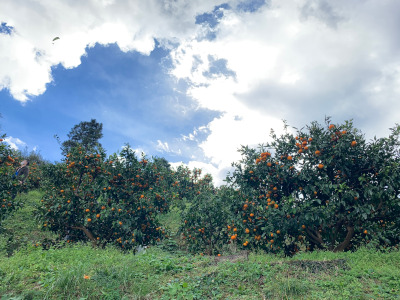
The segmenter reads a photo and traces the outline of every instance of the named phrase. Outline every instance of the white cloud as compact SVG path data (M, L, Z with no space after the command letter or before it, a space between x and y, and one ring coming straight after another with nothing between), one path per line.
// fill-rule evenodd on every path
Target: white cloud
M154 145L159 151L181 153L194 158L189 164L203 165L221 183L222 174L238 157L237 149L242 145L255 145L267 141L270 128L282 129L281 119L287 119L289 124L300 127L314 120L323 120L325 115L332 116L335 123L354 118L358 127L372 135L382 135L398 121L400 69L400 37L397 32L400 25L400 2L395 0L380 1L274 0L253 13L234 10L238 1L186 0L131 1L93 0L70 3L65 1L40 0L23 4L9 0L2 3L0 19L15 28L11 35L0 34L0 89L7 88L16 100L26 101L32 96L41 94L52 80L50 67L60 64L69 69L78 66L86 48L97 44L117 43L122 51L137 51L147 55L154 48L154 37L170 48L173 65L169 73L188 84L187 94L196 101L199 107L221 112L221 116L202 127L207 131L186 133L174 141L157 141ZM204 38L210 28L195 24L195 15L212 11L214 6L228 2L233 9L221 9L223 16L213 29L214 39ZM215 61L222 61L228 73L216 76L211 70ZM52 44L55 35L61 38ZM185 150L183 143L190 145Z
M26 101L45 92L47 84L52 83L51 67L60 64L67 68L76 68L81 62L81 58L86 52L86 47L92 47L97 43L105 45L116 42L122 51L137 51L144 54L148 54L154 49L154 38L166 41L178 41L183 37L190 35L195 27L195 15L212 9L214 5L220 4L220 1L210 0L179 1L173 0L126 1L96 0L72 2L64 1L42 0L27 2L4 0L0 12L0 20L15 28L11 34L0 34L0 89L8 89L13 97L22 102ZM53 42L54 37L61 38Z
M191 83L188 94L198 101L200 107L221 111L223 115L207 125L210 135L199 144L206 156L219 170L240 157L236 151L239 145L254 145L268 141L269 128L282 129L281 119L287 119L290 125L301 127L314 120L322 121L325 115L332 116L335 123L354 118L357 127L374 135L385 135L386 129L398 122L398 112L400 108L398 83L400 79L400 56L397 50L400 42L395 27L400 26L399 13L400 4L396 1L377 2L369 1L352 2L344 1L329 2L322 0L275 0L254 14L227 11L217 28L217 37L213 40L186 39L171 55L175 64L170 74ZM228 68L235 73L235 77L214 77L204 76L209 68L209 55L226 60Z
M173 149L169 146L168 142L163 142L159 140L157 140L157 145L155 147L156 150L160 152L170 153L178 155L181 155L182 153L181 149L177 148L178 149Z
M5 138L4 141L9 144L11 148L15 150L19 150L21 146L22 147L25 147L26 145L27 144L18 138L15 138L11 136L9 136Z

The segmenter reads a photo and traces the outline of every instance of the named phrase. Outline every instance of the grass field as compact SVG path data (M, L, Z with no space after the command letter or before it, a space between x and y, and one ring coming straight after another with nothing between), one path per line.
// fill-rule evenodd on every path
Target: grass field
M44 250L34 244L55 238L50 232L41 231L33 214L33 206L40 198L40 193L36 191L22 196L26 206L3 224L5 229L0 238L0 291L1 299L400 299L400 251L378 251L364 248L355 252L337 253L325 252L301 253L291 258L260 253L231 253L217 257L208 257L189 254L178 248L173 239L159 245L147 249L139 254L125 253L111 247L104 249L95 249L86 244L70 245L56 249ZM170 215L163 217L166 226L176 231L178 215L176 211L172 211Z

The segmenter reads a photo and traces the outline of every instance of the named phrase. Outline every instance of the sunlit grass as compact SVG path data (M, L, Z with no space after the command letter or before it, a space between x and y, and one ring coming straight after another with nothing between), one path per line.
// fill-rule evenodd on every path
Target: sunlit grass
M97 249L85 244L64 244L61 248L46 250L34 245L45 238L53 237L50 232L42 231L39 224L33 217L33 205L40 200L40 192L33 192L22 196L26 205L5 223L9 236L18 238L11 255L2 248L0 258L0 291L1 299L399 299L400 291L400 252L396 250L377 251L373 249L362 248L356 252L335 253L324 251L318 251L310 253L300 253L291 258L259 252L233 260L234 255L227 259L226 252L219 258L188 254L177 247L173 247L173 239L159 245L147 249L139 254L124 253L113 247ZM179 215L177 211L173 211L159 219L171 232L176 233L179 223ZM3 241L0 247L11 247L2 235Z

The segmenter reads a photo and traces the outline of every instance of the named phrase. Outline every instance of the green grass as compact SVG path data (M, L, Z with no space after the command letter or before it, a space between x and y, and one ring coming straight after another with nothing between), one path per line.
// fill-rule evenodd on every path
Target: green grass
M24 204L22 208L16 211L2 223L2 228L0 236L0 254L6 254L10 255L24 245L31 244L42 243L48 240L55 240L58 236L48 231L43 231L41 226L36 219L34 214L35 206L39 204L42 194L40 191L32 191L26 194L20 194L17 200L23 202Z
M64 248L45 250L31 246L17 252L11 257L1 257L0 262L0 294L6 299L18 296L22 299L142 299L310 299L398 299L400 292L400 252L380 253L372 250L362 249L354 253L344 253L336 254L325 252L302 254L290 259L263 254L250 254L248 260L233 262L215 262L213 257L205 257L171 253L156 247L151 248L140 254L134 255L111 248L103 249L94 249L88 245L69 245ZM322 262L317 269L295 266L289 262L302 260L311 265L316 261ZM324 267L325 262L343 258L346 262L346 267L331 265L329 269ZM86 274L91 279L83 279Z
M40 192L32 192L24 196L25 207L4 223L9 235L18 239L18 245L14 247L13 255L9 256L4 249L0 250L0 299L173 299L400 299L400 251L377 252L376 250L363 248L356 252L337 253L327 252L300 253L290 259L263 253L250 253L249 257L235 262L224 255L220 258L190 255L173 247L168 247L174 240L150 248L141 254L124 253L112 247L104 249L95 249L85 244L66 245L58 249L45 250L32 244L54 237L51 233L40 230L37 222L33 217L33 205L40 200ZM176 232L179 224L179 214L175 210L160 219L172 232ZM2 234L0 240L6 240Z

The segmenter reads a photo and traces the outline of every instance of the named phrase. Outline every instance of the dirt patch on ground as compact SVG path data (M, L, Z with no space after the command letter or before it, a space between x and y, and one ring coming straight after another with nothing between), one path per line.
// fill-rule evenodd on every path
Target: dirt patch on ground
M234 255L221 256L217 257L219 256L214 257L214 261L216 264L220 262L230 261L231 262L236 262L241 261L248 260L248 255L250 254L246 251L244 251Z
M339 270L349 270L350 268L347 262L347 260L343 259L338 259L334 260L319 261L309 260L298 260L283 262L274 262L269 264L270 266L281 265L287 265L291 268L302 269L312 273L315 273Z

